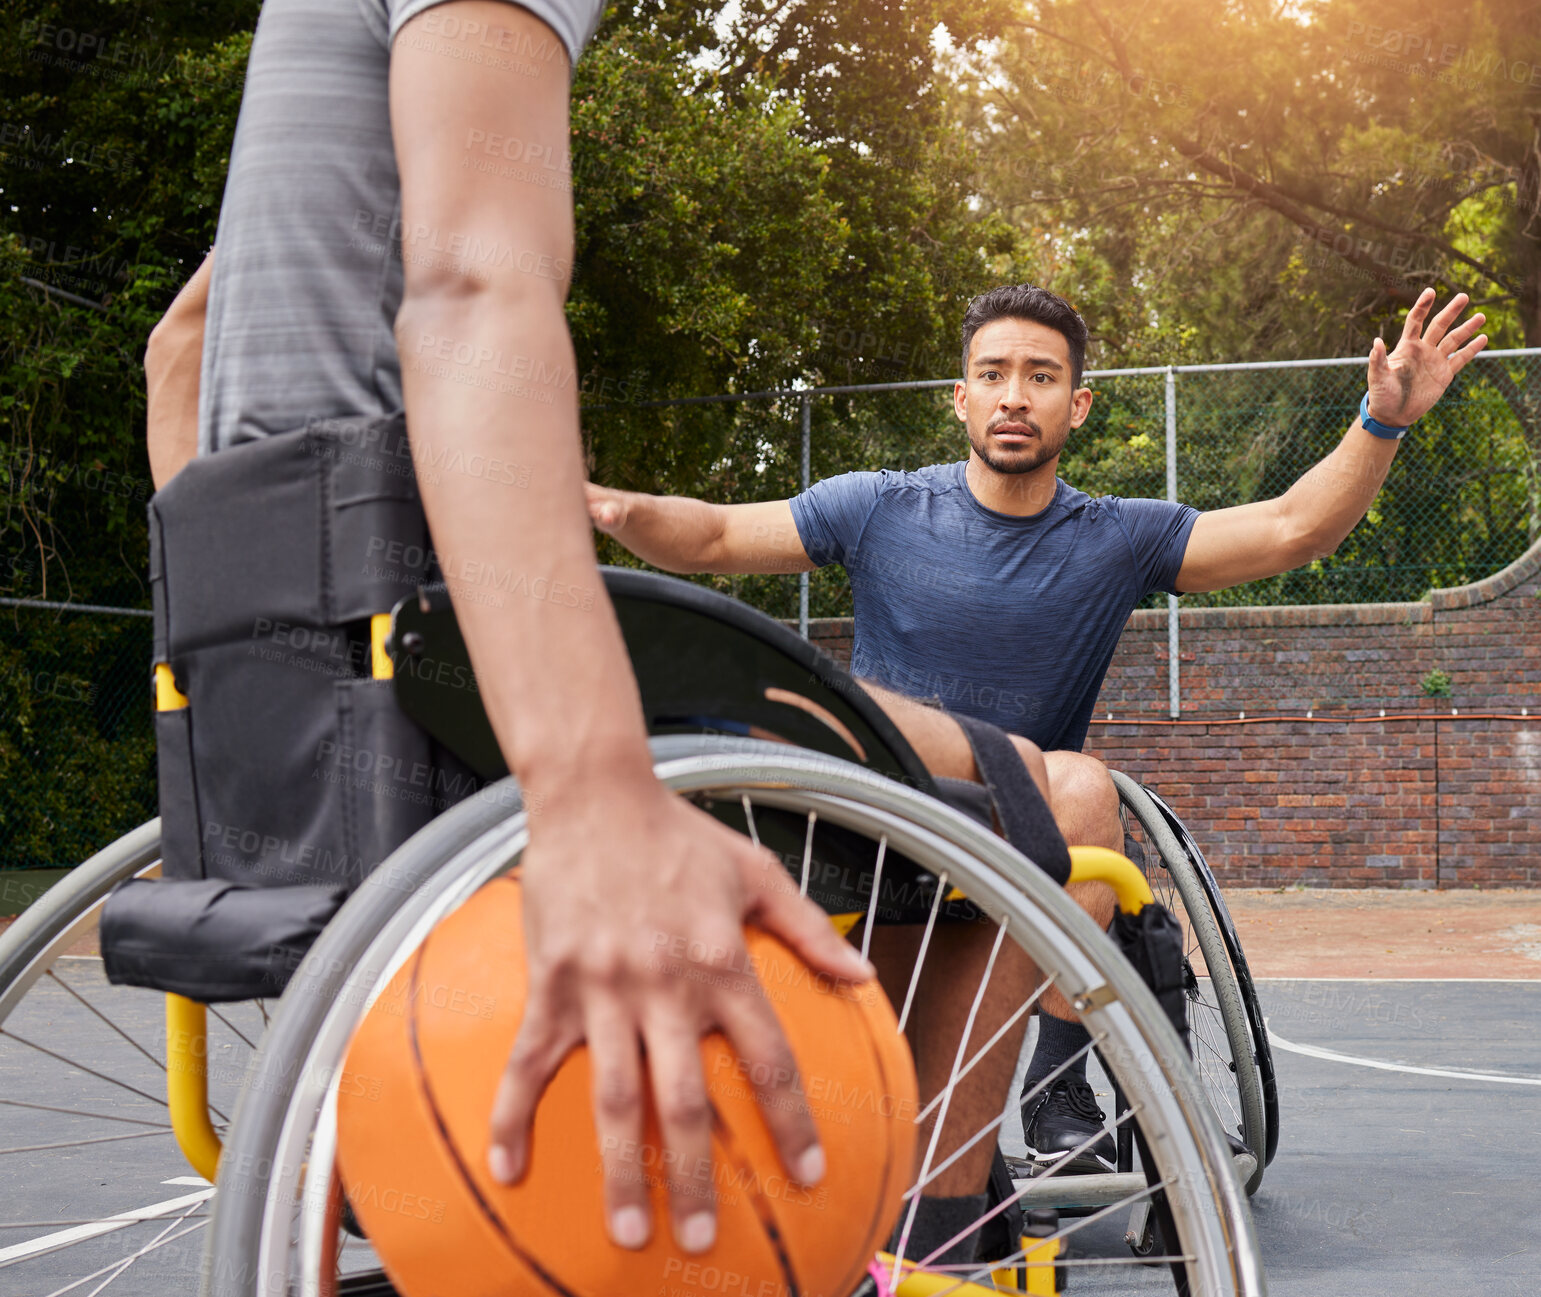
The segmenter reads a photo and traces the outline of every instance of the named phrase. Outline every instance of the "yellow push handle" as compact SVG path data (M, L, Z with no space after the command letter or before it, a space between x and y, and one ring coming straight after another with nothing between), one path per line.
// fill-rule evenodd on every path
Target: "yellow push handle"
M206 1005L170 993L166 997L168 1103L173 1131L184 1156L197 1172L212 1183L215 1178L222 1145L209 1119L207 1086ZM170 664L158 663L154 669L156 711L182 710L188 706L188 699L178 690Z
M1075 883L1092 881L1103 882L1112 888L1123 911L1132 915L1155 900L1144 874L1126 857L1109 849L1089 846L1069 847L1072 865L1068 883ZM944 899L951 901L964 898L964 893L959 888L952 888ZM839 929L839 919L847 916L837 916L834 921Z
M389 612L372 615L370 623L371 639L371 674L374 679L392 679L394 672L393 663L388 650L392 616Z
M206 1005L173 994L167 994L167 1078L169 1107L173 1131L184 1156L198 1173L212 1183L216 1177L222 1146L209 1118L207 1076Z
M1119 908L1127 914L1136 914L1147 905L1154 903L1154 896L1142 871L1126 857L1109 849L1091 846L1076 846L1068 848L1072 860L1068 883L1101 882L1111 887L1115 894ZM858 912L830 915L830 921L840 935L845 936L864 915ZM962 889L954 887L949 890L946 901L966 899Z
M1110 849L1090 846L1074 846L1069 849L1071 858L1070 883L1095 881L1105 883L1113 889L1120 909L1127 914L1136 914L1145 906L1154 903L1154 896L1144 875L1128 858Z
M169 711L182 709L188 707L188 699L177 687L173 671L169 664L159 662L154 669L155 702L157 711Z

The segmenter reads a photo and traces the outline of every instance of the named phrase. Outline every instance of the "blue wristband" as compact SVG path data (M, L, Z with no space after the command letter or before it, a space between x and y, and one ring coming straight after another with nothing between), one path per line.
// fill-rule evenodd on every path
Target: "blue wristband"
M1359 415L1362 426L1372 435L1382 439L1399 440L1403 438L1409 427L1395 427L1380 422L1370 417L1368 408L1369 394L1367 390L1361 401Z

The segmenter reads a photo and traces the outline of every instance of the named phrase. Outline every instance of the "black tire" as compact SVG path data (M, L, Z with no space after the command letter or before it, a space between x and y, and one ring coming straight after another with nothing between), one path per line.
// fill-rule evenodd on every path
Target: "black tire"
M334 1192L326 1185L335 1147L335 1124L324 1121L326 1097L348 1037L368 998L441 916L515 859L526 838L514 785L507 781L437 818L383 864L346 903L311 951L289 987L246 1080L225 1152L209 1235L203 1291L209 1297L244 1297L284 1289L325 1251L308 1252L303 1218ZM1061 968L1080 1012L1117 1042L1116 1066L1138 1089L1138 1107L1151 1127L1154 1166L1177 1182L1181 1219L1174 1225L1200 1289L1248 1295L1263 1291L1261 1268L1243 1192L1177 1037L1143 984L1086 916L998 838L940 803L906 806L917 794L843 763L770 745L691 738L654 740L655 760L672 761L680 792L723 786L736 790L751 764L769 768L759 792L768 805L794 804L801 783L834 823L881 824L902 851L946 854L978 905L1019 916L1012 936L1043 966ZM1146 1174L1098 1179L1120 1182L1113 1203L1148 1193ZM1043 1186L1049 1194L1081 1188L1063 1181ZM1187 1291L1185 1271L1176 1290Z
M1234 1104L1229 1081L1210 1082L1217 1096L1232 1109L1233 1131L1253 1153L1244 1181L1248 1195L1255 1193L1262 1180L1270 1134L1277 1141L1277 1098L1270 1116L1269 1096L1272 1085L1272 1064L1259 1011L1254 1018L1256 998L1249 974L1244 985L1231 951L1241 949L1212 874L1184 826L1160 798L1122 773L1110 770L1124 807L1135 817L1159 860L1144 867L1159 900L1181 903L1192 936L1207 969L1213 1002L1201 995L1196 978L1191 981L1190 1001L1219 1014L1228 1060L1220 1051L1212 1023L1192 1022L1196 1064L1203 1064L1202 1051L1218 1056L1208 1062L1211 1076L1223 1070L1215 1065L1225 1063L1234 1079Z
M66 929L99 905L119 882L146 871L160 859L160 820L156 818L131 831L70 871L17 918L0 936L0 1026L29 985L34 963Z
M1280 1127L1276 1072L1259 997L1234 922L1223 899L1217 880L1194 839L1176 815L1153 790L1146 788L1146 793L1171 824L1204 891L1230 961L1247 1016L1263 1094L1266 1130L1264 1165L1271 1164L1277 1151Z

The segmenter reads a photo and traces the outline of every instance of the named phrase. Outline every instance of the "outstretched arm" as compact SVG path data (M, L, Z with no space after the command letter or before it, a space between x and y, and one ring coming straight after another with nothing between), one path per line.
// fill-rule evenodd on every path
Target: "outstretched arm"
M208 293L214 254L211 250L149 335L144 359L147 405L147 445L153 483L158 491L197 453L199 390Z
M788 500L717 506L697 499L621 491L588 483L585 487L590 517L595 526L645 561L668 572L744 574L805 572L817 566L808 556L798 532Z
M1277 575L1334 552L1363 517L1381 487L1399 442L1370 435L1357 417L1338 446L1279 498L1202 514L1194 524L1176 585L1184 593L1209 591ZM1408 426L1433 407L1458 372L1487 345L1486 335L1473 336L1486 318L1479 313L1452 328L1470 299L1460 293L1423 329L1435 300L1434 289L1426 289L1408 312L1400 340L1389 356L1380 337L1371 346L1368 371L1370 417L1390 426Z

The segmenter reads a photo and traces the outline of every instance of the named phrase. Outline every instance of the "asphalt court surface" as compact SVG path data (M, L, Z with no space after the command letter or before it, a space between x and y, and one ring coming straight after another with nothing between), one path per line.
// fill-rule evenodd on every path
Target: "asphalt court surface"
M1259 990L1272 1035L1294 1045L1324 1048L1363 1060L1456 1072L1481 1072L1531 1084L1394 1071L1302 1055L1275 1044L1282 1127L1280 1149L1253 1201L1253 1215L1273 1294L1401 1294L1411 1297L1475 1294L1535 1297L1541 1279L1541 982L1293 981L1264 981Z
M1478 982L1269 980L1259 984L1271 1031L1283 1042L1344 1057L1314 1057L1275 1045L1284 1129L1279 1152L1251 1206L1272 1294L1524 1295L1541 1289L1541 1085L1503 1082L1541 1079L1541 982ZM98 1277L67 1291L87 1295L126 1257L150 1245L104 1292L128 1297L164 1297L195 1292L206 1204L202 1188L163 1133L123 1122L111 1123L0 1104L0 1149L19 1150L0 1157L0 1220L36 1222L28 1228L0 1230L0 1291L8 1297L48 1297L91 1271ZM158 1123L165 1113L154 1101L110 1087L7 1041L0 1051L0 1098ZM164 1079L123 1041L108 1046L67 993L53 987L30 1032L47 1023L47 1046L69 1057L75 1044L94 1052L154 1096ZM153 1045L162 1029L159 1000L147 993L107 989L93 960L71 960L65 977ZM154 1205L164 1214L43 1258L6 1266L6 1250L88 1219ZM246 1048L222 1023L211 1026L212 1094L226 1112ZM1156 1271L1081 1271L1070 1292L1171 1291ZM1122 1256L1123 1219L1110 1218L1082 1232L1082 1255ZM261 1021L249 1005L230 1011L235 1027L253 1039ZM72 1150L45 1146L104 1134L136 1136ZM1008 1149L1021 1138L1019 1124L1006 1133ZM1400 1068L1422 1068L1456 1075L1429 1075Z

